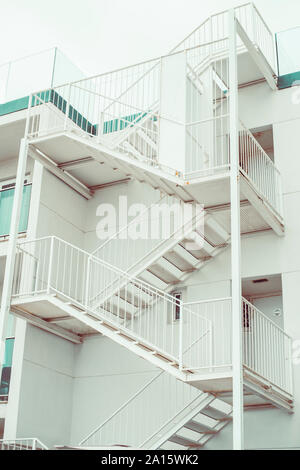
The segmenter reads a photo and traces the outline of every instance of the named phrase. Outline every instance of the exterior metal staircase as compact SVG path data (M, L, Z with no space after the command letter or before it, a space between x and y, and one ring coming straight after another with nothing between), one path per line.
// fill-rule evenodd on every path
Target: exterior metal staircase
M172 291L178 283L184 282L191 274L200 269L209 261L226 249L230 241L230 236L224 227L219 223L199 205L193 204L186 204L174 197L164 196L157 203L153 203L147 210L140 214L127 225L112 236L93 252L94 256L122 270L131 276L136 277L163 291L168 292ZM137 239L134 235L137 230L144 237Z
M160 372L144 386L99 426L79 443L79 448L108 448L118 446L151 450L162 449L182 450L189 449L200 449L213 437L221 431L231 420L232 406L210 394L200 392L196 389L175 379L164 372ZM145 403L151 406L145 407Z
M216 393L231 390L232 365L231 336L232 327L231 298L216 299L186 303L113 266L93 255L55 237L46 237L41 239L19 243L15 269L11 309L14 313L41 328L45 329L76 343L80 343L85 336L97 332L104 335L178 379L199 389ZM241 310L244 320L244 379L247 386L268 397L269 401L285 409L291 410L293 406L293 392L291 368L291 338L253 305L243 299Z
M218 31L214 46L202 41L184 47L186 54L185 82L189 91L188 121L180 122L162 110L161 91L161 71L168 60L158 59L97 77L80 81L33 95L29 112L28 137L30 145L47 155L47 149L52 148L54 162L60 158L55 139L62 139L64 152L68 152L68 142L72 141L70 153L84 149L96 160L159 189L165 196L100 246L95 252L89 253L54 236L18 243L11 310L18 316L37 326L76 343L81 343L86 335L100 333L163 370L109 418L80 442L79 448L124 446L151 449L185 449L200 448L230 422L231 405L217 397L220 391L231 393L232 381L231 335L232 329L231 298L202 301L187 305L170 294L193 273L226 249L230 241L228 229L210 211L197 208L207 187L201 191L194 188L202 177L218 176L229 170L228 87L224 92L223 85L228 83L228 57L225 13L221 13L219 26L210 20L210 34ZM270 403L291 411L293 406L290 338L260 311L243 298L240 312L244 319L244 384ZM279 176L276 167L248 130L240 125L240 174L281 222ZM185 168L175 169L161 161L162 120L180 127L184 144ZM153 209L165 207L169 211L174 204L178 206L172 217L170 231L165 238L159 215L153 215ZM146 234L140 239L125 235L137 230ZM239 18L246 31L248 27L247 14ZM149 236L149 222L153 223L157 236ZM152 398L157 405L145 409ZM183 216L187 207L192 209L188 217ZM170 136L176 137L175 126ZM219 78L210 80L214 74Z

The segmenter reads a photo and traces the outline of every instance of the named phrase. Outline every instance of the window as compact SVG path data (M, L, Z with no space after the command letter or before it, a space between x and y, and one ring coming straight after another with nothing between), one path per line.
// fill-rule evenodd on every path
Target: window
M174 312L173 317L174 321L176 321L180 320L181 316L181 311L182 293L180 292L175 292L171 295L173 296L175 300L174 305Z
M13 202L15 190L15 184L8 184L7 182L2 184L0 192L0 237L9 235L11 218L12 212ZM19 233L26 232L27 228L29 212L31 193L31 184L27 184L26 180L23 189L23 194L21 210L19 228Z
M245 331L249 331L251 327L251 307L247 303L243 302L243 328Z

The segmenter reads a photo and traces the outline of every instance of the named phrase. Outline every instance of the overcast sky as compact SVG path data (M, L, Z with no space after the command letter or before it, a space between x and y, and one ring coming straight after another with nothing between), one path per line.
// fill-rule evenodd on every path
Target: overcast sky
M61 48L87 75L99 73L165 54L210 14L244 2L240 0L120 0L0 0L1 23L0 34L0 64L54 46ZM274 32L300 25L300 0L256 0L255 3L270 27Z

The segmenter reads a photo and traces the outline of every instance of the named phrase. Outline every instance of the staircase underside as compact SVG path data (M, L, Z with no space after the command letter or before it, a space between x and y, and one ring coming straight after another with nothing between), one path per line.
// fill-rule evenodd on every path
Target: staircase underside
M215 215L230 229L230 178L229 167L212 170L204 170L194 174L193 178L187 179L176 175L176 170L169 171L156 165L152 165L136 160L131 157L96 143L94 139L88 135L78 135L74 132L60 132L31 141L32 156L36 155L36 150L41 151L50 172L49 159L53 162L53 171L57 172L57 168L61 168L80 181L87 190L128 181L131 177L156 189L159 189L169 195L177 197L185 202L194 201L205 206L206 211ZM271 207L253 185L246 175L241 172L241 228L242 234L272 229L279 235L283 235L284 229L283 220ZM40 153L38 158L43 159Z
M86 336L102 334L158 367L170 373L179 379L205 392L212 393L216 396L232 395L232 369L230 365L222 367L206 368L202 370L180 370L177 359L165 352L158 350L141 338L135 337L132 333L116 323L92 312L89 312L75 302L58 293L49 294L45 293L36 295L13 299L11 307L12 312L17 316L24 319L35 326L77 344L82 342ZM254 372L244 367L244 386L262 400L262 403L270 403L278 407L291 411L293 407L293 397Z

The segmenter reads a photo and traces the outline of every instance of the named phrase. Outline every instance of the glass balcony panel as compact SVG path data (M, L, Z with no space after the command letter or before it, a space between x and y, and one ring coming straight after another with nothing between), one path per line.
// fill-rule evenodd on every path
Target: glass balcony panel
M56 48L51 49L35 54L1 65L0 66L0 103L6 103L26 97L31 93L51 88L54 86L59 86L66 83L84 78L84 73L67 58L61 51Z
M276 37L277 49L278 62L279 76L294 73L300 71L300 50L299 46L300 36L300 27L299 27L277 33Z

